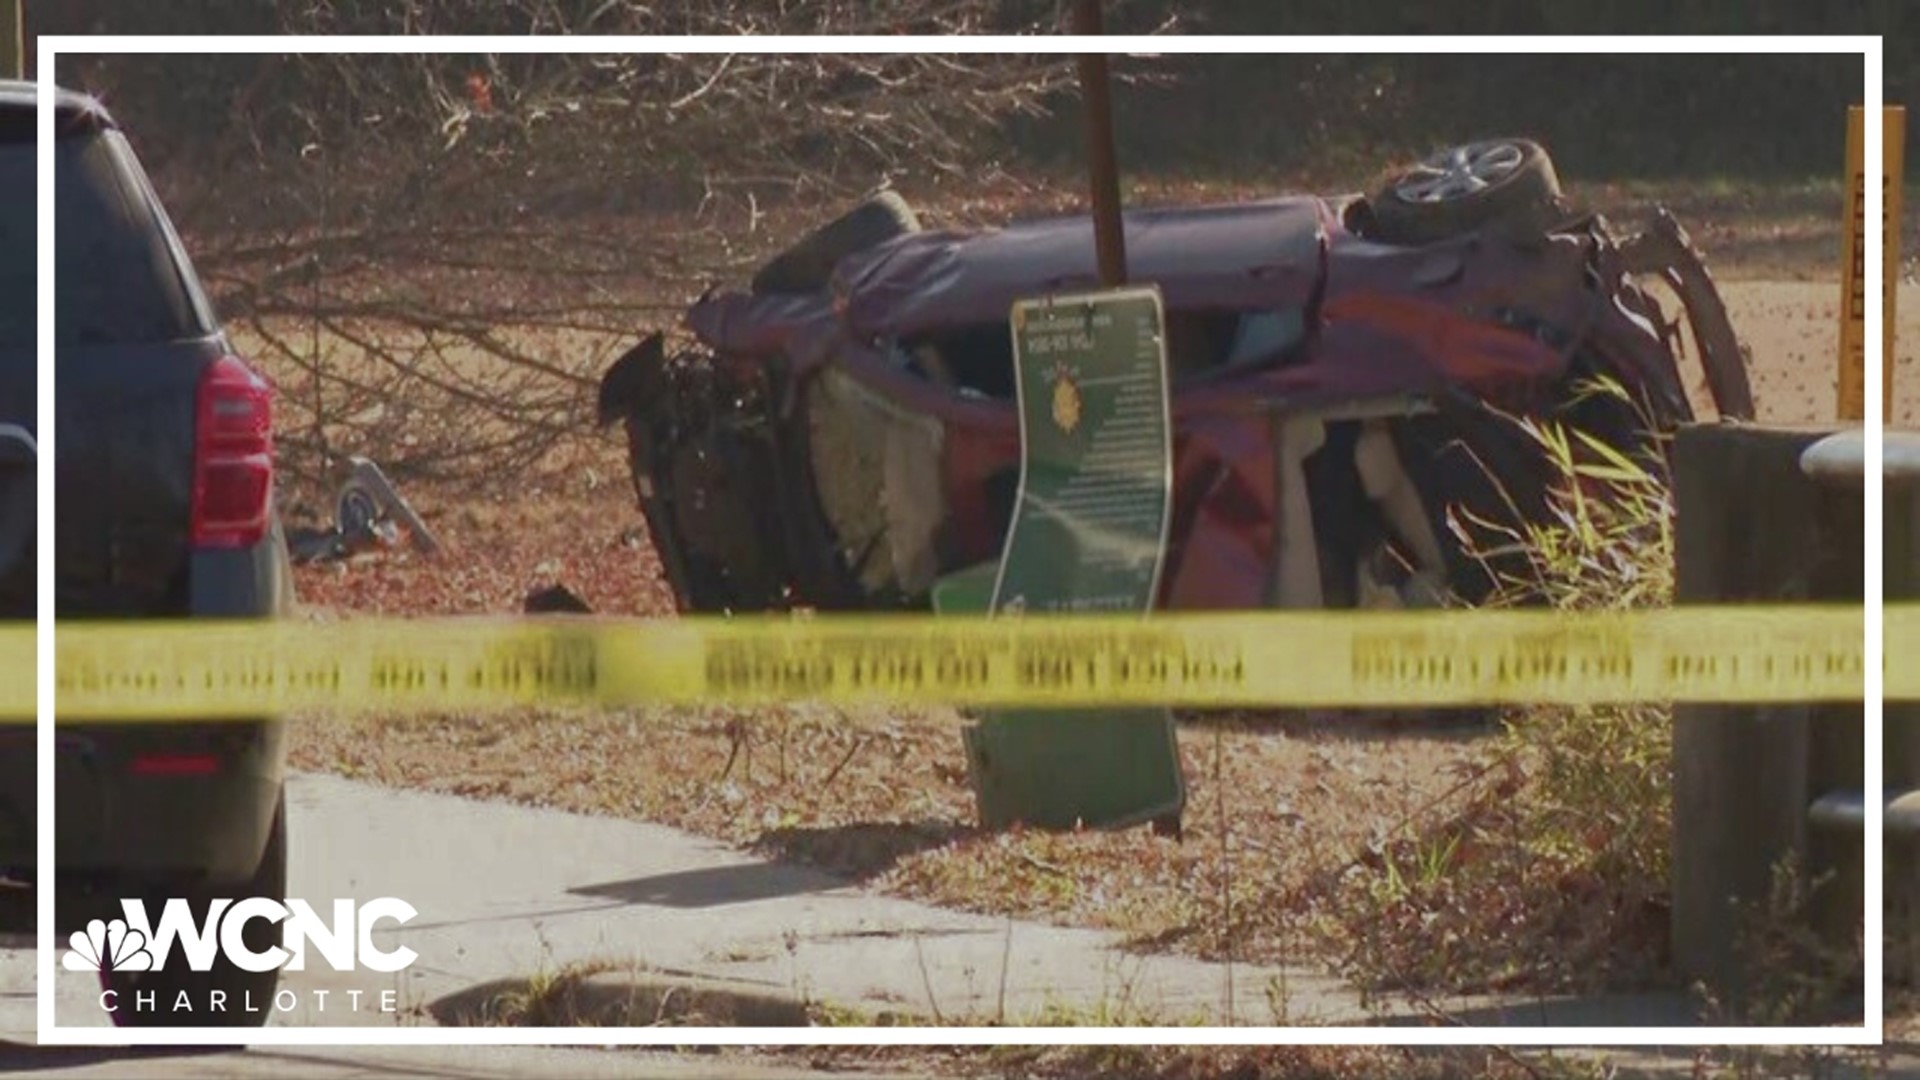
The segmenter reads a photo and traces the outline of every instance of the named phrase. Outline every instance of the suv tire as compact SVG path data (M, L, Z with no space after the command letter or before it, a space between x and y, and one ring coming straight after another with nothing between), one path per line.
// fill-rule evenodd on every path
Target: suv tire
M835 266L845 257L921 228L916 214L900 195L891 191L879 192L845 215L809 233L764 265L752 280L751 289L756 294L811 294L828 288Z
M1544 231L1562 211L1562 193L1552 161L1540 144L1524 139L1494 139L1450 147L1396 173L1369 201L1374 239L1411 245L1433 243L1497 225Z

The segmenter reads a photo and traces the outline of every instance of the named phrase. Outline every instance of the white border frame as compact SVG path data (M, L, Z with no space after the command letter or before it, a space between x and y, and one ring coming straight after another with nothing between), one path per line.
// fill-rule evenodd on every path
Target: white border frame
M41 1044L106 1046L465 1045L1264 1045L1282 1041L1305 1045L1502 1045L1506 1046L1877 1045L1883 1040L1883 974L1880 948L1865 949L1865 1024L1854 1028L1393 1027L963 1028L441 1028L313 1027L122 1029L60 1026L55 1023L56 942L52 890L54 729L54 469L53 140L51 88L58 56L71 53L577 53L636 52L729 53L1160 53L1450 53L1859 54L1864 60L1865 174L1878 177L1883 169L1882 42L1880 36L1772 37L1435 36L1425 37L908 37L672 38L617 36L550 37L76 36L39 37L38 313L38 482L42 497L38 523L38 878L37 1035ZM1882 471L1883 309L1881 184L1865 183L1866 475ZM1883 652L1883 495L1879 484L1866 484L1866 656ZM1865 836L1865 941L1882 938L1882 814L1880 800L1868 798ZM1882 666L1866 664L1865 789L1883 789Z

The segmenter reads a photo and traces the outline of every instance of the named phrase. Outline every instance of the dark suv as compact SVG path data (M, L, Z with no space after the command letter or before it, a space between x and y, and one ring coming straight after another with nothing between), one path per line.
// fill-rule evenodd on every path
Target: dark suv
M56 612L60 620L279 617L292 607L289 560L275 509L270 386L233 352L128 141L96 100L62 91L56 103ZM90 919L118 917L122 898L143 898L153 919L167 900L285 896L286 842L283 723L279 720L121 725L60 717L56 777L57 932L63 937ZM0 82L0 242L0 475L30 478L35 424L35 97L31 83ZM278 972L248 973L222 959L209 973L189 972L177 947L165 971L104 973L121 1024L243 1025L262 1022L267 1011L209 1011L210 990L225 990L229 1002L269 1000ZM32 881L35 861L35 768L31 727L0 728L0 877ZM32 544L5 539L19 526L0 489L0 602L7 617L30 617L34 602ZM279 928L254 919L248 937L256 949L275 945ZM193 1012L171 1014L184 989Z

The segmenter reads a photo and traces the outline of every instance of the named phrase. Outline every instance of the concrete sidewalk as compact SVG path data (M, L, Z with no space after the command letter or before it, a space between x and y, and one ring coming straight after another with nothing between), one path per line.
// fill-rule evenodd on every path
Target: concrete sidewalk
M1450 1000L1427 1003L1366 1000L1341 981L1318 972L1131 953L1117 934L961 913L877 895L816 870L747 856L718 843L657 825L385 788L325 775L297 775L290 783L291 896L310 900L400 898L419 912L404 928L385 923L374 938L385 949L405 944L420 955L410 969L394 975L286 972L281 983L299 999L274 1024L431 1025L448 1018L457 1004L471 1013L476 995L572 971L601 970L595 986L696 977L701 988L736 988L741 996L794 1001L841 1020L980 1023L1324 1025L1430 1023L1437 1009L1474 1025L1685 1025L1695 1022L1694 1009L1678 995L1547 1001ZM0 951L0 1032L32 1032L31 941ZM61 1024L103 1024L93 975L57 974Z
M720 843L661 826L375 787L326 775L297 777L293 791L294 896L401 897L415 905L420 917L391 937L420 952L403 988L406 999L423 1006L489 981L555 973L582 965L688 974L825 1005L857 1018L892 1013L919 1021L1297 1025L1421 1022L1432 1008L1408 1002L1366 1002L1342 981L1317 972L1129 953L1118 934L967 914L877 895L816 870L747 856ZM1473 1024L1658 1026L1693 1023L1692 1007L1678 996L1641 995L1576 1001L1449 1000L1438 1005Z
M855 1016L902 1012L924 1020L1034 1022L1052 1013L1089 1021L1221 1022L1226 1014L1229 973L1223 964L1126 954L1117 935L965 914L871 894L817 870L750 857L713 841L656 825L374 787L326 775L297 777L292 789L293 895L313 897L400 897L419 909L419 918L389 938L420 953L405 987L407 999L424 1005L474 985L588 965L694 975L828 1005ZM1336 980L1312 974L1242 966L1232 972L1237 1020L1270 1024L1265 987L1283 977L1300 1003L1300 1022L1336 1022L1360 1017Z

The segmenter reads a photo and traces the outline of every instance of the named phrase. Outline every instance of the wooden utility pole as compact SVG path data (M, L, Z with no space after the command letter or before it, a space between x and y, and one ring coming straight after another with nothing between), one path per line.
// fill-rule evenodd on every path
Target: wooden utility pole
M0 0L0 78L24 78L26 73L23 13L24 0Z
M1106 287L1117 287L1127 282L1127 267L1120 201L1107 56L1103 51L1078 55L1078 76L1084 103L1085 132L1097 255L1101 281ZM1077 35L1092 37L1103 34L1100 0L1076 0L1073 28Z

